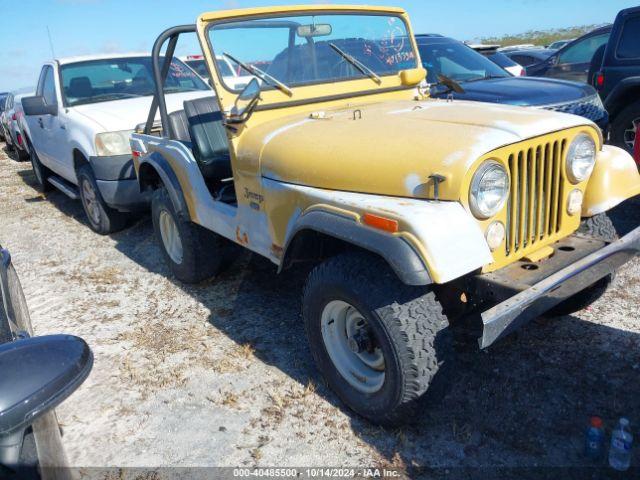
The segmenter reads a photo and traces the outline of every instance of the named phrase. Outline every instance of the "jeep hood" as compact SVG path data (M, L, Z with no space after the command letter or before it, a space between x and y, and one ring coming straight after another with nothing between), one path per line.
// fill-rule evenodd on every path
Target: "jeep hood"
M262 176L273 180L328 189L397 196L430 198L432 194L429 176L435 174L445 175L441 198L451 200L459 200L463 180L470 167L482 156L500 147L572 127L594 124L581 117L536 109L463 101L426 100L421 102L402 101L363 105L346 109L314 112L272 120L250 128L241 138L238 153L259 159Z
M139 124L147 120L153 96L142 97L116 100L69 107L73 111L94 122L105 131L112 131L133 130ZM183 101L208 96L213 96L215 92L208 90L168 94L165 96L168 113L183 108ZM156 111L156 119L159 119L159 113Z

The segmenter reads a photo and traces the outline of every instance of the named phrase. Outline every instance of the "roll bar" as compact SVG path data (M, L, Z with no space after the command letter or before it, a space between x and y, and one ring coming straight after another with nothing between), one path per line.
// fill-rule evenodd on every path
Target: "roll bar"
M150 134L158 107L160 109L160 113L163 137L167 133L172 134L167 111L164 90L164 84L175 50L176 45L179 35L186 33L196 33L196 24L190 24L170 28L161 33L154 43L152 51L152 65L155 87L155 91L150 110L144 130L144 134ZM169 41L162 66L160 66L161 52L163 45L167 40Z

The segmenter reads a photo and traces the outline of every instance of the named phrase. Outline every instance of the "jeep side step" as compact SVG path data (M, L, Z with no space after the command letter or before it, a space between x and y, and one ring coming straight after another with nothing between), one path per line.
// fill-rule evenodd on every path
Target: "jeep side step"
M47 181L71 199L75 200L79 199L79 193L76 187L60 177L56 176L51 176L47 178Z

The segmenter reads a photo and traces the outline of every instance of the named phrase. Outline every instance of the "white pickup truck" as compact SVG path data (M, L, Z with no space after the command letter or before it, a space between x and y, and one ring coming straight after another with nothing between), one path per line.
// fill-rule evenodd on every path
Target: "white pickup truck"
M34 172L41 190L45 191L54 186L73 199L80 198L92 229L101 234L108 234L125 227L128 213L146 208L150 200L139 189L133 166L129 137L137 125L147 120L154 88L151 58L149 54L109 54L58 59L43 65L34 96L22 98L22 104L26 118L24 134ZM169 68L165 89L167 101L176 109L182 108L183 101L213 95L209 86L180 60L174 58Z

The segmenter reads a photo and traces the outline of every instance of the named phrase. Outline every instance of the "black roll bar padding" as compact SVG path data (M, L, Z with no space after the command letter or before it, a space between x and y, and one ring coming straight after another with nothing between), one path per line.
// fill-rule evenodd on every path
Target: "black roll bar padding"
M144 133L148 135L151 131L154 122L157 109L160 108L160 113L163 137L167 131L172 136L171 128L168 118L164 92L164 84L173 56L179 35L185 33L196 33L197 29L195 24L188 24L169 28L160 34L153 45L152 54L152 65L155 87L155 91L150 110L145 127ZM160 56L163 45L168 39L169 42L162 67L160 67Z

